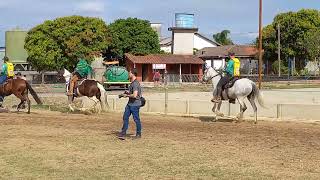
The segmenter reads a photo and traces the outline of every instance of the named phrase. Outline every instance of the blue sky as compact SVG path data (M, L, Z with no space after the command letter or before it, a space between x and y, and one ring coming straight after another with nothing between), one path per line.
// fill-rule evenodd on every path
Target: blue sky
M49 19L54 19L61 16L74 15L78 15L102 17L108 24L118 18L135 17L146 19L152 22L158 22L163 23L162 34L169 35L166 29L174 23L174 13L179 12L195 13L195 23L198 28L200 33L211 37L213 33L226 29L232 30L232 39L237 43L249 43L257 36L258 22L258 0L0 0L0 46L4 46L5 31L17 27L28 29ZM320 10L320 4L319 0L263 0L264 10L263 15L263 24L266 25L272 22L273 17L279 12L296 11L302 8L311 8Z

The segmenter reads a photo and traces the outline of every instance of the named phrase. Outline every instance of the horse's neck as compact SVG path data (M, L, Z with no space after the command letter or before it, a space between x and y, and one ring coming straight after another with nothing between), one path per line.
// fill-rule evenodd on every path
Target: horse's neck
M222 75L218 75L218 76L212 78L212 83L213 89L216 89L218 83L222 77L220 76Z

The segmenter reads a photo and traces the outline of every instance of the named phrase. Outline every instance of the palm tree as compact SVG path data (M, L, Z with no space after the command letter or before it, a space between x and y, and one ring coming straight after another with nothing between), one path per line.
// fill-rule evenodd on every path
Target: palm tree
M224 30L220 33L218 33L213 35L213 39L217 42L223 45L233 45L233 43L231 39L229 37L230 31L228 30Z

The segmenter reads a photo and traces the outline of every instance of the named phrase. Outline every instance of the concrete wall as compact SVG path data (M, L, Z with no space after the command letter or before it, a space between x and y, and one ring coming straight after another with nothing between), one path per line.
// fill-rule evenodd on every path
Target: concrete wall
M283 120L288 120L292 119L299 120L320 120L320 112L317 110L320 109L320 105L300 104L277 104L270 106L266 109L258 106L258 118L269 118ZM169 114L185 116L208 116L213 115L212 110L213 104L209 101L203 101L199 100L195 101L191 100L168 100L167 113ZM164 114L166 110L165 107L165 100L147 99L146 105L142 109L141 107L141 112L160 113ZM224 101L221 107L221 111L225 116L229 116L234 117L240 112L240 108L239 104L230 104ZM122 112L124 109L128 99L109 98L108 102L109 102L110 107L109 111L113 111ZM246 119L246 117L253 117L254 113L250 105L247 104L248 108L244 115Z
M94 61L91 64L92 67L94 72L94 77L92 77L98 81L102 82L106 79L104 79L104 74L106 70L106 68L103 64L103 58L101 57L96 57Z
M174 31L173 36L173 54L189 55L193 55L194 41L194 32L180 30L178 31Z

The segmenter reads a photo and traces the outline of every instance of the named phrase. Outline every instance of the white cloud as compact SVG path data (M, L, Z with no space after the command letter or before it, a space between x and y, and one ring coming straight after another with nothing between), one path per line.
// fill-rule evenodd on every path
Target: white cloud
M104 2L100 1L84 1L86 2L82 2L76 5L76 10L81 12L90 13L103 13L105 10L105 6Z

